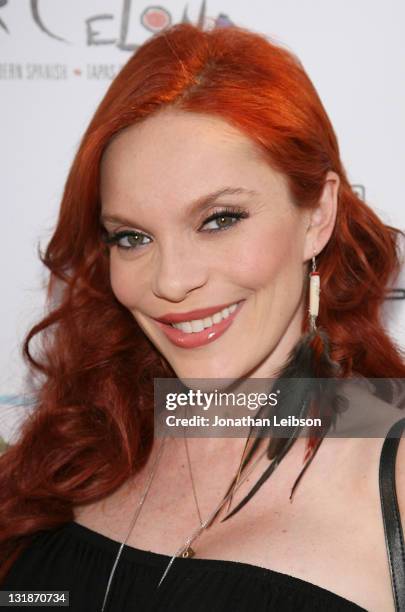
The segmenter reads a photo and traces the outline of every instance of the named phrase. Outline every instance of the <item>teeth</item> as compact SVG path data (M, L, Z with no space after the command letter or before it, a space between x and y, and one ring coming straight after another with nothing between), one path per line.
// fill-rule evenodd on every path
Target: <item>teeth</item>
M223 311L222 311L214 314L212 318L214 323L219 323L222 319L227 317L223 317Z
M192 332L198 332L203 330L204 328L204 324L203 320L195 320L191 322Z
M192 333L199 332L206 328L210 327L215 324L226 318L236 310L238 304L233 304L229 307L227 307L211 316L201 319L172 324L172 326L186 333Z
M186 332L187 333L192 333L192 327L191 322L185 321L187 322L184 322L180 323L182 331Z

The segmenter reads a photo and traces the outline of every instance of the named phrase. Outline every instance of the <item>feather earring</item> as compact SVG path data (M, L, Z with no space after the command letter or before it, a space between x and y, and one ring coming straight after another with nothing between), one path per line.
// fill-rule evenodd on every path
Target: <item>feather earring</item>
M313 459L330 427L334 422L334 415L330 408L334 404L333 387L327 380L339 376L340 370L339 364L331 359L330 352L329 339L325 331L317 327L316 322L319 312L320 288L320 276L316 268L315 251L312 260L312 270L309 276L309 330L297 343L284 366L278 373L273 388L280 389L279 401L273 414L280 418L294 415L300 418L310 415L321 414L323 425L309 437L303 467L293 485L290 496L291 501L294 492L303 475ZM300 424L293 428L289 437L285 438L272 437L270 432L270 439L267 450L267 457L272 461L248 493L236 507L221 520L222 523L235 514L246 504L268 479L294 444L304 428ZM263 441L263 436L257 435L249 450L238 471L238 477L234 479L227 491L226 495L234 488L241 474L256 454ZM245 446L244 455L252 435L257 429L251 426ZM263 416L264 406L258 412L257 416Z

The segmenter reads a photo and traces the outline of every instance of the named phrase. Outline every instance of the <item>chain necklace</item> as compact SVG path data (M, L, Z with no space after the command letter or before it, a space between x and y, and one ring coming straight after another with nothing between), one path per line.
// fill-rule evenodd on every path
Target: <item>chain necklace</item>
M211 521L225 504L229 500L231 499L234 493L243 483L253 471L257 464L267 452L266 448L257 458L243 478L239 479L240 473L240 466L238 473L238 481L229 493L220 502L206 520L201 522L198 528L187 538L185 542L174 554L170 560L158 584L157 589L161 585L176 558L185 553L185 557L193 555L187 553L190 549L192 544L209 525ZM150 472L146 487L142 496L136 507L135 512L126 536L124 540L121 544L116 557L109 577L101 609L101 612L104 612L115 572L123 549L133 529L138 518L150 488L162 454L166 439L165 437L161 444Z
M185 428L183 428L184 436L184 441L187 459L189 472L192 485L193 494L196 507L199 519L200 525L203 523L199 506L196 491L195 484L192 472L191 463L189 452L188 444L186 435L185 434Z
M121 544L114 562L109 578L102 605L101 612L104 612L108 596L116 569L123 549L133 529L138 518L152 483L159 462L161 457L166 440L166 438L164 438L161 444L150 472L146 487L140 500L137 505L130 527L124 540Z
M197 497L195 484L193 476L187 438L184 434L184 440L187 458L190 477L192 485L193 494L198 515L199 518L200 526L204 529L209 527L209 521L203 523ZM228 507L227 512L229 512L232 501L233 495L236 490L241 474L241 470L249 439L249 436L246 440L244 448L235 479L235 483L230 492L230 496L227 496L228 502ZM195 552L190 544L181 554L180 556L184 558L189 558L194 556ZM225 503L225 499L221 500ZM220 507L216 510L219 511Z
M166 576L176 558L188 551L192 544L201 534L216 516L228 500L231 500L234 494L251 474L262 457L267 454L269 448L265 448L263 452L261 452L245 475L241 478L241 470L242 462L249 440L249 435L246 441L235 484L219 503L215 509L203 523L187 538L185 542L174 554L168 564L158 584L158 588L159 588ZM304 399L300 414L303 414L308 402ZM277 467L279 461L276 461L275 466Z
M158 584L158 588L159 588L166 576L175 559L183 553L188 550L191 545L201 534L211 521L234 493L243 483L251 473L260 459L266 454L267 450L266 447L253 464L248 472L244 477L240 479L237 485L233 487L231 491L222 499L215 509L201 525L190 535L182 546L175 552L170 561Z
M187 458L188 466L192 487L194 499L199 519L200 525L202 528L203 523L199 506L196 491L194 480L192 472L191 463L188 446L187 438L184 432L184 441ZM191 546L189 546L182 552L181 556L184 558L190 558L194 556L195 552ZM182 430L185 432L185 429Z

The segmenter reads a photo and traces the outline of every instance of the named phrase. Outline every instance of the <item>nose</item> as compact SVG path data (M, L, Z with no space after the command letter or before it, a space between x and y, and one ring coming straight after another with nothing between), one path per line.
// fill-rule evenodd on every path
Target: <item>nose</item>
M153 293L158 297L173 302L180 302L192 291L201 287L207 282L208 274L208 265L201 253L193 244L187 244L175 237L169 241L171 242L163 244L156 255L156 262L154 262L152 289Z

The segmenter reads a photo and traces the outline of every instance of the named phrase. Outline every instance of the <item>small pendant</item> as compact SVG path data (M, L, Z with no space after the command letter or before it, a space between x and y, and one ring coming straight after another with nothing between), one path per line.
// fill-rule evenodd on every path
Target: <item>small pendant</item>
M190 558L194 556L195 555L195 551L193 550L191 546L190 546L180 555L184 558Z
M318 272L312 272L310 275L310 295L309 308L309 312L311 316L317 317L319 313L320 289L320 276Z

